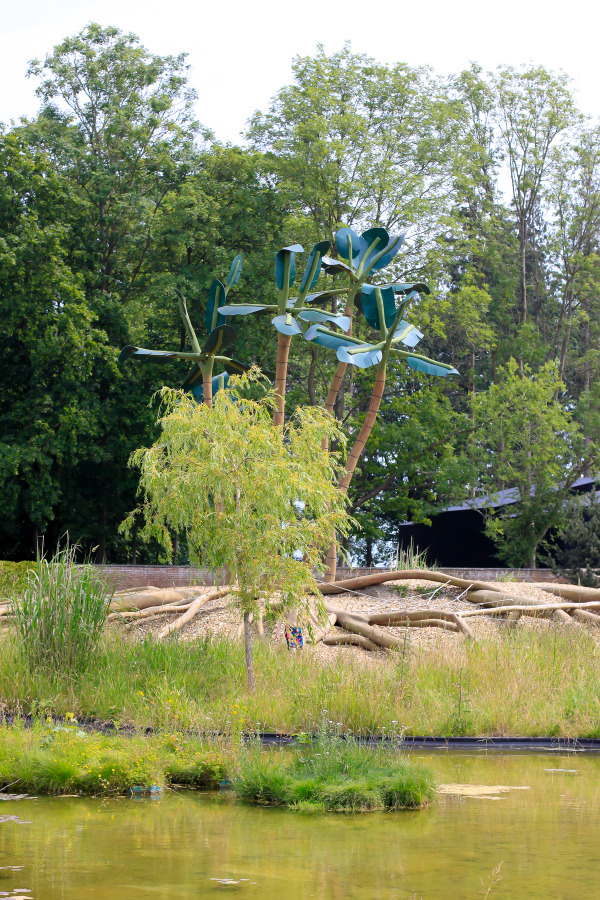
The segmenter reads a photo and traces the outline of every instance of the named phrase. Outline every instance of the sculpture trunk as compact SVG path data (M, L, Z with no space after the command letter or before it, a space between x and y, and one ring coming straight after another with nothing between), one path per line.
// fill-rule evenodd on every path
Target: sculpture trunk
M386 361L381 361L377 368L375 382L366 416L360 431L346 461L346 471L339 484L339 489L346 493L358 462L375 423L383 395L386 381Z
M346 471L339 483L339 489L346 495L354 472L375 423L383 395L386 381L386 362L382 361L378 366L376 373L376 378L365 420L346 461ZM337 542L334 538L329 547L326 562L327 568L325 576L325 581L330 583L335 581L337 564Z
M212 368L211 372L207 374L203 372L203 401L207 406L212 407Z
M289 351L291 340L291 335L286 335L279 333L278 338L277 350L276 371L274 390L277 406L274 414L273 421L276 426L282 428L284 423L285 409L285 396Z

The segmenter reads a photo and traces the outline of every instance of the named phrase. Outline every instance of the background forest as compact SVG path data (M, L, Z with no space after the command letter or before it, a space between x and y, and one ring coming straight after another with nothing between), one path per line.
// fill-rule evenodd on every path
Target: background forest
M157 58L133 36L92 24L29 66L41 105L37 117L0 128L0 558L27 559L42 545L51 549L65 532L100 561L166 562L158 546L118 534L117 527L134 504L138 475L126 466L130 452L157 437L151 397L164 383L176 387L185 376L185 365L117 365L119 350L128 343L159 349L186 347L174 289L184 292L194 324L201 325L212 278L226 276L233 255L243 253L244 265L234 302L275 301L274 252L287 244L332 240L338 227L411 229L392 276L398 280L427 281L433 292L412 305L407 318L424 332L423 352L457 367L460 377L431 379L390 362L384 403L351 487L351 512L362 528L348 543L355 561L372 563L398 541L398 523L425 520L447 505L514 486L520 499L508 516L489 517L486 527L508 565L534 565L548 537L566 525L565 499L577 478L596 475L599 436L600 127L581 116L568 77L532 65L486 73L476 65L450 78L399 63L391 67L354 53L349 45L329 57L319 46L314 56L294 59L292 84L280 88L268 110L252 115L241 146L224 145L196 120L185 55ZM291 343L287 405L322 403L337 360L332 352L299 340ZM277 345L269 317L238 317L236 358L273 370ZM361 426L375 372L349 366L334 412L350 435ZM185 541L178 541L177 560L186 561Z

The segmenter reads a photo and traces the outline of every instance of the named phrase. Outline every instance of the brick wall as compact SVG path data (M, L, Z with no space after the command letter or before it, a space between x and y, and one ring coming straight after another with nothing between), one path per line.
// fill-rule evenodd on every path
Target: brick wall
M116 591L151 585L160 588L187 586L191 584L214 584L213 579L208 570L187 566L149 565L106 565L105 570L110 581L114 582ZM470 580L495 581L509 576L521 581L560 581L549 569L461 569L442 568L438 570L447 574ZM377 569L337 567L337 580L345 578L373 573L381 570Z

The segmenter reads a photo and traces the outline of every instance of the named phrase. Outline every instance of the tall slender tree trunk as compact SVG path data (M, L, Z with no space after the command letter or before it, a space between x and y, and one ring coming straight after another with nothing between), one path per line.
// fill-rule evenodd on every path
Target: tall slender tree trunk
M346 461L346 471L339 484L340 489L346 494L354 472L367 441L372 431L379 410L385 387L386 379L386 361L381 361L378 366L376 372L376 377L367 412L364 422Z
M245 665L246 666L247 682L248 691L251 693L255 693L255 681L253 665L252 649L251 636L250 617L249 613L243 613L244 635Z
M279 333L277 347L276 374L274 388L276 403L277 405L274 413L273 422L276 427L283 428L285 416L285 397L289 351L291 340L291 335L286 335Z
M311 363L308 375L307 385L309 401L312 406L316 406L317 404L315 386L315 377L317 368L318 350L318 346L314 344L311 344Z
M207 375L203 372L203 401L207 406L212 407L212 372Z
M527 289L526 266L526 244L527 232L525 219L521 218L519 233L520 241L521 271L521 300L520 321L522 325L527 322Z
M132 532L132 541L131 562L134 566L137 562L137 543L138 521L136 516L133 523Z
M386 364L383 360L377 367L375 382L366 416L360 431L346 460L345 473L339 483L339 488L343 493L347 494L353 474L375 423L383 395L386 381ZM328 549L326 563L327 567L325 577L325 582L335 582L337 563L337 542L334 536Z

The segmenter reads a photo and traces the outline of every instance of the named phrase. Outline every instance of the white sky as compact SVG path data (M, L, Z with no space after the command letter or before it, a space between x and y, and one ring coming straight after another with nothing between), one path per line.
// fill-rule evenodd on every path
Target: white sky
M90 20L136 32L151 51L160 54L188 51L193 83L199 94L197 116L202 123L214 130L219 140L237 142L246 121L255 109L265 109L276 90L291 80L290 64L295 55L311 54L319 41L332 53L350 38L355 52L365 52L383 62L404 61L412 65L429 64L442 74L458 71L474 59L487 69L502 63L517 65L530 61L566 71L576 82L580 107L596 119L600 115L599 66L600 4L591 0L577 0L568 4L554 0L509 0L487 4L477 0L436 0L393 4L387 0L322 2L284 3L279 0L212 0L181 0L172 4L161 0L26 0L1 7L0 60L0 122L36 113L35 82L24 79L28 59L41 58L64 37L80 31Z

